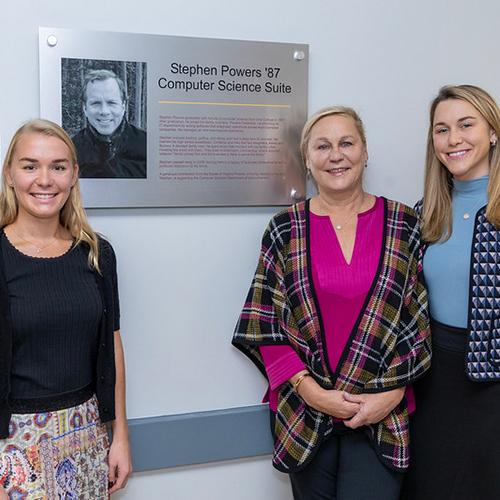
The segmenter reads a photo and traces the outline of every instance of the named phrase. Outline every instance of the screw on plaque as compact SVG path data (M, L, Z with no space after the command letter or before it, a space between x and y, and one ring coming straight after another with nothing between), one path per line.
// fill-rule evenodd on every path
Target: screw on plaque
M58 41L56 36L54 35L49 35L47 38L47 42L48 46L53 47L54 47L57 45Z

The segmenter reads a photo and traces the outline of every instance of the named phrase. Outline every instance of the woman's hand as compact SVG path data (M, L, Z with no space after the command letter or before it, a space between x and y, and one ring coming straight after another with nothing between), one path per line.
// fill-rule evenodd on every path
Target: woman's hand
M8 496L6 491L5 490L5 489L0 486L0 500L8 500Z
M359 404L361 409L350 419L343 422L349 428L355 429L365 425L378 423L386 417L401 401L405 392L405 387L401 387L396 389L384 392L355 395L344 393L344 398L346 402Z
M307 405L323 413L342 419L347 419L352 417L357 414L361 406L359 402L351 402L346 399L344 391L330 390L324 389L310 376L306 376L300 384L298 391L299 396L304 400ZM293 377L289 380L293 383Z
M108 458L109 470L108 477L110 485L109 493L111 494L125 487L128 479L132 471L132 466L129 442L127 438L121 438L117 436L113 436L113 440L111 444Z

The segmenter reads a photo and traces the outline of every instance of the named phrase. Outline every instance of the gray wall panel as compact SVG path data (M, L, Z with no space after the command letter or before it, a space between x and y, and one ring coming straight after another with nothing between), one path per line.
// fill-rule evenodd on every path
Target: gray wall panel
M267 404L253 406L184 414L134 419L129 421L134 470L135 472L178 466L204 463L269 454L272 450L272 441L269 423L269 412Z

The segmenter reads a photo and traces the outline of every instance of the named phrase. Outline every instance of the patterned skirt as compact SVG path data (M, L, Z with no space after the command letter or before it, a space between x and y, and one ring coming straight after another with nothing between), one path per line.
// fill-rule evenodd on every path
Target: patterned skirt
M10 423L10 434L8 438L0 441L0 484L7 492L11 500L25 499L30 500L99 500L108 499L108 471L107 458L109 445L106 427L99 420L96 398L94 397L84 403L71 408L51 412L26 414L13 414Z

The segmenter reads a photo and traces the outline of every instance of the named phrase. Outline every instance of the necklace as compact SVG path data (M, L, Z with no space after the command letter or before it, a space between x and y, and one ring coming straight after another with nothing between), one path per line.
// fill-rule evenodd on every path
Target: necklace
M334 223L334 228L337 230L342 230L349 221L359 214L358 213L357 211L356 213L352 214L346 219L341 223Z
M470 219L471 216L476 214L478 209L484 205L484 203L482 200L479 204L477 203L476 203L468 210L463 213L462 216L463 219L466 220Z
M461 208L455 216L458 219L466 221L474 217L479 209L487 203L486 189L487 191L488 176L482 177L466 181L454 180L454 184L452 192L452 207L455 208L455 202Z
M31 245L34 249L36 254L40 254L43 250L49 247L54 244L57 240L57 235L54 235L51 242L43 246L40 246L33 242L23 237L15 230L13 226L11 226L11 228L15 235L22 240Z
M343 222L336 222L336 216L335 218L335 222L333 219L332 222L335 229L335 230L339 231L343 229L347 224L351 222L351 220L358 216L359 212L359 209L363 206L365 198L365 197L364 193L358 210L355 210L354 213L350 214Z

